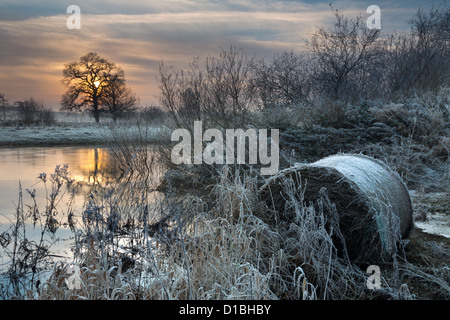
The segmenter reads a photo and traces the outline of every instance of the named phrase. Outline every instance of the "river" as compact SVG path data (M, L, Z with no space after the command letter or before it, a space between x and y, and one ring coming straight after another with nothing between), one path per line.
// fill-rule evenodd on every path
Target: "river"
M58 198L58 214L61 220L65 220L64 211L68 208L67 204L73 192L74 196L73 209L75 215L79 215L83 208L86 197L93 189L106 187L113 182L121 175L116 159L107 147L61 147L52 147L0 148L0 235L4 232L11 234L11 229L17 218L15 214L20 203L19 196L19 190L21 186L23 208L25 213L29 211L28 206L35 204L29 192L33 192L40 212L44 212L53 188L49 176L54 173L57 166L68 165L68 175L74 181L72 190L62 188ZM52 247L56 255L71 257L70 246L73 240L73 234L68 226L61 224L53 236L54 245ZM25 224L25 229L28 239L36 241L40 236L41 231L40 226L34 226L29 218ZM0 252L0 272L10 262L10 257L4 252ZM43 173L47 174L46 184L38 177Z
M46 194L45 185L39 177L40 173L45 173L49 176L54 172L57 165L62 165L67 164L70 178L75 180L81 189L76 195L76 204L79 208L84 201L85 193L90 187L97 186L106 186L114 181L120 174L117 164L113 155L107 148L81 147L29 147L25 148L0 148L0 223L5 224L15 211L19 196L19 182L23 190L23 197L24 203L28 203L31 198L26 189L32 190L36 189L36 198L41 202L45 201ZM46 186L49 187L49 181Z
M19 188L21 187L22 193L23 213L27 214L30 210L28 206L33 206L34 200L29 193L33 193L40 213L44 213L52 191L50 175L54 173L57 167L67 165L68 177L74 181L69 189L62 188L59 194L57 211L60 222L56 231L51 235L52 251L54 255L68 258L72 256L71 247L74 241L74 235L68 224L62 222L67 221L69 206L67 204L73 194L73 215L80 217L85 207L88 196L96 190L104 190L116 184L122 174L117 160L110 149L103 147L71 146L58 146L56 147L28 147L0 148L0 241L7 232L11 236L17 218L16 211L20 205ZM25 222L23 232L26 232L27 239L38 242L42 230L39 224L33 226L32 219L28 217ZM10 255L0 248L0 273L5 271L11 260ZM46 173L46 184L40 177L42 173Z

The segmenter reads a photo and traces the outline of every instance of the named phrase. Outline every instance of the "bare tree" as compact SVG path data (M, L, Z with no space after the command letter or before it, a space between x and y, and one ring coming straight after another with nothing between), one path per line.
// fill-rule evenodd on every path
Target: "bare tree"
M3 110L3 120L6 121L6 104L8 103L8 99L6 99L6 95L4 93L0 93L0 103L2 104Z
M223 116L225 119L232 118L244 124L246 120L248 112L254 107L253 103L255 98L250 81L252 69L253 58L248 58L243 49L231 47L229 50L222 50L218 58L211 57L206 60L206 76L207 80L204 84L208 86L208 90L206 90L205 105L210 114L215 114L218 116Z
M420 7L415 15L409 22L413 28L414 35L418 37L420 45L423 47L428 47L436 45L440 47L435 49L439 50L443 50L443 45L448 45L450 41L450 8L443 3L436 9L432 8L427 12Z
M421 91L439 90L442 85L448 85L450 79L449 75L450 59L449 49L450 39L450 9L442 6L437 9L433 9L426 11L419 9L412 19L410 19L411 28L410 32L396 33L390 36L385 46L382 70L383 71L380 83L384 90L385 95L392 99L417 93Z
M265 108L280 105L288 107L295 106L308 99L310 91L310 84L308 71L309 69L309 58L304 54L298 54L292 51L288 52L285 51L280 54L275 55L274 59L268 63L263 58L255 62L254 67L254 77L252 82L259 97Z
M171 67L167 67L162 61L160 68L159 86L161 93L160 101L162 106L168 113L175 126L187 128L192 124L192 120L200 120L209 121L225 129L230 121L243 123L246 116L253 106L252 87L250 83L251 71L251 59L248 59L242 49L236 49L232 47L228 50L222 50L219 57L208 57L201 67L197 58L185 68L178 71Z
M23 101L16 101L15 104L18 108L19 119L23 124L28 125L35 124L50 125L54 124L56 120L52 111L45 107L44 103L36 100L32 97L31 97Z
M332 8L332 12L336 20L333 26L328 29L321 27L313 34L307 42L307 46L312 53L315 59L316 69L313 74L318 92L329 96L335 99L347 100L360 95L364 88L367 65L376 56L381 53L377 48L377 40L380 34L380 30L367 28L365 22L361 16L351 19L343 16L339 11Z
M161 62L160 67L159 87L161 91L161 104L168 112L177 127L186 127L194 119L208 120L223 128L228 127L230 123L245 125L249 111L255 108L256 96L251 81L253 59L247 57L243 50L232 47L228 50L221 50L219 57L208 57L203 67L199 66L198 59L194 60L187 68L177 72L171 67L167 67Z
M126 113L134 111L138 100L135 95L132 91L130 87L126 86L124 74L123 70L119 68L115 74L111 75L107 85L104 88L103 95L102 93L101 103L105 108L112 116L113 120L115 121Z
M428 90L439 89L440 84L448 82L449 78L449 60L450 56L449 52L450 38L450 7L445 7L443 3L440 8L435 9L433 8L428 11L424 11L423 9L419 9L414 17L409 21L412 27L413 45L411 49L415 54L411 65L415 72L414 81L417 87L421 89Z
M94 117L96 122L99 122L101 107L101 101L105 92L104 88L108 86L112 76L119 74L116 65L101 57L96 53L91 52L80 58L80 60L66 64L63 73L62 83L67 87L67 91L63 95L61 103L64 110L74 111L73 110L79 111L83 109L91 111Z
M174 126L179 128L182 127L181 122L179 115L179 111L184 106L179 102L178 83L178 74L172 66L167 68L163 61L159 66L159 74L160 74L158 86L161 92L160 98L159 99L162 106L167 112L170 119L174 122Z

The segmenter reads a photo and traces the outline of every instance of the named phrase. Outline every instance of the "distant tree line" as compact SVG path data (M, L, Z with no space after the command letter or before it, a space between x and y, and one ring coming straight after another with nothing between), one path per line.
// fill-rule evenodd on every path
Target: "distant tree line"
M228 50L222 50L218 57L208 57L202 65L197 58L183 70L177 70L161 62L159 73L160 104L169 114L177 127L188 127L193 118L208 120L225 128L233 121L234 126L251 123L249 116L253 110L267 111L272 109L313 108L328 105L338 108L350 103L355 104L370 100L393 101L431 91L437 92L443 86L449 86L450 69L450 8L443 3L439 8L426 11L419 9L409 22L411 28L409 32L383 34L380 30L367 28L364 17L349 18L331 7L335 21L331 27L320 27L307 39L305 52L285 52L278 54L270 61L247 56L243 50L232 47ZM267 113L273 115L278 112Z
M160 107L167 112L177 127L185 127L192 123L192 119L204 119L223 127L248 125L255 110L271 116L293 109L317 108L327 106L334 108L335 116L339 116L340 108L350 103L355 104L370 100L393 101L450 86L450 9L445 3L428 11L420 9L409 21L410 31L384 35L380 30L367 28L364 17L359 16L352 18L346 17L338 10L331 8L331 12L335 19L334 24L329 27L318 27L306 42L306 52L280 52L270 60L248 56L241 48L222 49L218 57L208 57L202 65L198 58L181 71L161 63L159 71ZM125 74L122 68L95 53L91 52L65 65L61 82L67 88L61 99L62 111L90 111L98 123L103 112L109 114L114 121L137 110L139 100L126 83ZM16 103L20 110L20 117L23 123L52 122L50 113L41 103L30 98ZM6 108L8 101L4 94L0 94L3 120L6 120ZM146 118L151 114L162 115L152 107L143 112Z
M5 94L0 92L0 103L2 107L3 119L3 121L6 121L6 108L8 101Z
M37 124L42 125L51 125L56 123L56 120L53 111L46 107L43 102L38 101L32 97L30 97L24 100L15 101L12 106L9 104L9 100L4 93L0 93L0 105L2 108L2 115L1 120L5 123L12 123L11 120L17 124L26 125L33 125ZM7 108L9 109L7 118L7 111L6 113ZM9 114L12 110L13 115Z
M52 125L56 123L56 120L53 111L46 107L43 102L38 101L32 97L31 97L23 101L16 101L15 104L18 110L19 120L23 125L30 125L34 124L47 125Z

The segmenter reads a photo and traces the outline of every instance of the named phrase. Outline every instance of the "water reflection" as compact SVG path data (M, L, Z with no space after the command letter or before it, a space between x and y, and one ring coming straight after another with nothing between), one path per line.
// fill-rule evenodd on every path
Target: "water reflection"
M109 148L81 147L55 147L53 148L0 148L0 241L2 235L13 235L13 230L20 218L23 223L21 229L22 234L17 237L26 239L25 243L39 243L43 226L41 220L34 220L33 212L45 215L49 207L55 218L54 232L46 232L44 239L46 244L51 245L53 255L60 257L71 257L71 247L74 237L69 227L79 228L85 220L80 217L89 217L90 212L113 205L117 213L125 222L130 217L132 222L135 216L143 215L140 204L145 203L146 213L150 212L147 222L152 223L160 217L158 212L162 212L157 205L164 196L152 188L158 183L164 169L157 163L153 162L155 154L149 146L140 158L144 159L149 163L152 170L143 180L133 179L128 175L126 179L121 179L123 171L118 160ZM65 177L65 164L67 164L68 177L73 181L68 189L57 196L55 207L48 205L52 201L50 195L53 191L52 176L57 166L62 166L59 171ZM6 253L11 252L13 244L9 243L4 248L3 243L0 247L0 285L2 278L2 273L9 266L11 255ZM19 197L19 183L24 197ZM19 206L23 199L23 207ZM34 199L30 194L36 195Z
M77 151L75 165L72 167L71 178L80 183L86 183L91 185L95 185L99 184L104 185L108 185L118 178L119 171L118 164L110 153L108 149L95 148L93 149L81 149ZM71 156L70 152L64 151L67 156Z
M0 213L7 216L13 212L18 198L19 180L24 191L27 189L36 189L37 198L45 198L46 194L45 185L37 177L42 173L52 174L57 165L68 164L68 169L70 178L74 179L73 190L77 196L77 203L81 205L84 201L84 196L90 192L93 188L106 188L113 184L120 176L121 172L118 163L108 148L66 147L57 147L53 148L8 148L0 149Z
M24 196L24 203L29 202L30 198L25 189L35 190L39 205L45 208L50 185L47 181L47 186L38 178L41 173L46 173L48 176L54 172L57 165L67 164L69 177L74 180L68 194L74 193L76 197L75 202L75 208L78 213L82 211L86 198L94 189L98 191L107 190L114 187L120 179L123 171L117 158L109 148L101 147L41 147L37 148L0 148L0 224L8 220L15 211L19 196L19 181L22 187ZM157 184L164 171L158 163L148 160L152 168L151 177L146 176L147 187ZM151 145L144 155L149 158L153 158L154 154Z

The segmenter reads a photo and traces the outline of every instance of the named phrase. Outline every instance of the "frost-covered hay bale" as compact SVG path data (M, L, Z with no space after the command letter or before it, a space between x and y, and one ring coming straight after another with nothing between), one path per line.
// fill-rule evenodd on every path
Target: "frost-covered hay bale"
M413 226L411 202L407 188L398 175L382 162L366 156L341 154L328 157L311 164L298 164L273 176L260 188L259 193L269 207L274 209L283 221L294 221L299 208L292 205L292 191L290 195L286 182L291 181L297 190L298 201L305 204L315 203L318 212L323 210L330 226L338 224L343 236L340 238L335 230L333 240L340 253L347 252L350 259L354 261L366 262L388 258L396 251L402 238L406 238Z

